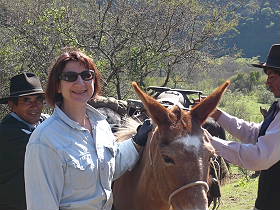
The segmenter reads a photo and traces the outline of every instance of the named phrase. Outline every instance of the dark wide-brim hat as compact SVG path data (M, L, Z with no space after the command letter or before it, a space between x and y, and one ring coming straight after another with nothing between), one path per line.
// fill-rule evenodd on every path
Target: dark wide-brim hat
M39 78L34 74L32 73L22 73L11 78L10 81L10 95L6 97L0 99L0 104L6 104L10 98L13 98L23 96L38 94L44 94Z
M273 44L271 48L268 55L267 60L265 63L253 64L252 65L252 66L260 68L263 68L266 74L266 68L273 68L275 70L280 71L280 44Z

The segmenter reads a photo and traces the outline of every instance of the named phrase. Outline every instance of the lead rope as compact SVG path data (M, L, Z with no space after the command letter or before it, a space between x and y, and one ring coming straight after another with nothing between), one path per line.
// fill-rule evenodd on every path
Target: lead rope
M221 167L218 161L217 162L217 158L216 157L213 161L213 158L211 158L210 163L212 165L215 175L214 173L215 177L216 178L217 178L218 185L220 186L221 172ZM212 210L218 209L220 205L220 197L215 197L214 196L213 201L214 202ZM217 204L218 201L218 206ZM217 165L217 169L216 167Z
M221 178L221 168L219 163L215 157L214 161L212 157L210 163L211 163L214 169L215 175L218 180L218 182ZM217 169L216 167L217 164Z
M149 146L148 151L149 158L150 166L152 166L152 159L151 154L151 150L150 150L153 137L154 133L155 132L153 132L149 142Z
M196 181L191 183L190 183L183 186L172 192L169 196L168 201L171 206L171 201L172 197L181 191L188 188L198 185L203 185L205 188L207 193L209 191L209 187L207 183L203 181Z

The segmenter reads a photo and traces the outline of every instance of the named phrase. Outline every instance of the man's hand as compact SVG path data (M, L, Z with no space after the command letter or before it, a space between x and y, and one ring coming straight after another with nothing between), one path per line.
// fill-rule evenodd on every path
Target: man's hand
M152 126L151 121L150 119L146 119L143 124L138 126L136 135L133 138L133 140L136 144L141 146L145 146L145 144L146 144L149 132L153 129L153 124Z
M207 130L203 128L203 131L207 140L210 142L212 141L212 136Z

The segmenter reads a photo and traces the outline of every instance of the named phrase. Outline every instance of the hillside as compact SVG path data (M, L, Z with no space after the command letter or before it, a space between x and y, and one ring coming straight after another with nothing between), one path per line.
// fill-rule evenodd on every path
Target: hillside
M272 44L276 43L280 43L280 7L279 0L250 0L244 8L241 8L239 12L242 18L238 26L236 31L233 31L226 35L230 39L226 39L227 47L231 48L235 46L243 51L242 56L248 58L252 57L259 56L261 61L265 60L268 52Z

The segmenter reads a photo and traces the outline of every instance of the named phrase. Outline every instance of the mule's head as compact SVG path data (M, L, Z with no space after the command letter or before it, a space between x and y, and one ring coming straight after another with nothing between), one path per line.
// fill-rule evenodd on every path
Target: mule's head
M155 186L160 193L160 199L165 201L167 204L172 205L173 209L190 210L206 210L208 205L207 198L207 192L208 188L207 181L209 169L209 160L214 154L214 149L202 130L201 126L209 115L214 111L223 93L229 84L228 80L214 92L201 102L189 111L182 110L177 105L171 109L167 109L153 98L142 91L136 83L133 83L133 87L143 103L154 123L157 126L145 149L144 155L148 156L149 161L152 167L153 177L156 181Z

